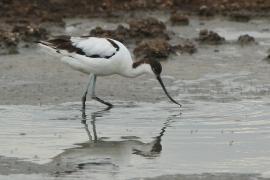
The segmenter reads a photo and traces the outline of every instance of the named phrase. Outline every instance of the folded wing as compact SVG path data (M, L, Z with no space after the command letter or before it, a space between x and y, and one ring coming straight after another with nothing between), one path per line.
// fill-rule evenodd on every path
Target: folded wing
M89 37L77 37L63 36L59 36L55 38L47 41L41 41L40 43L46 46L48 46L56 50L56 52L64 55L74 53L92 58L104 58L108 59L115 55L119 50L119 46L113 41L115 40L105 38Z

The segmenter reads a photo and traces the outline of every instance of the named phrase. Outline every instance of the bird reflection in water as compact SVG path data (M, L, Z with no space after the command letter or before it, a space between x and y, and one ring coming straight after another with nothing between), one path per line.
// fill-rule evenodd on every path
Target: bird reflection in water
M107 113L109 113L110 108L108 108L103 110L92 113L90 122L92 127L91 132L89 129L90 125L87 124L89 120L84 111L82 114L82 121L81 121L84 126L89 139L88 141L83 143L75 144L77 147L72 148L64 150L60 155L55 156L50 164L57 164L63 167L63 166L68 167L69 171L72 172L79 170L86 169L90 170L98 169L99 172L102 166L102 171L111 172L119 171L117 169L124 166L126 167L131 165L135 161L133 161L137 154L138 155L147 158L155 158L160 154L162 150L162 146L161 144L162 138L165 134L166 130L171 124L179 115L174 115L167 118L163 124L159 133L154 139L154 140L148 143L145 143L137 139L131 137L116 141L105 140L98 137L96 129L96 121L99 117L103 117Z
M144 143L140 141L136 140L126 140L129 142L133 142L129 145L135 145L132 149L132 154L140 155L146 157L153 157L158 155L161 153L162 149L161 141L164 134L165 134L166 130L175 119L176 117L180 115L180 114L176 115L173 115L167 118L162 127L158 136L154 137L153 141L149 143ZM98 140L97 134L96 131L96 118L101 117L112 108L110 107L107 108L100 111L97 111L91 114L91 122L93 134L93 138L89 129L89 126L87 122L87 116L84 110L82 113L82 125L83 123L87 134L89 138L89 143L99 143L110 142L108 141ZM126 142L124 141L118 141L119 144L123 144Z

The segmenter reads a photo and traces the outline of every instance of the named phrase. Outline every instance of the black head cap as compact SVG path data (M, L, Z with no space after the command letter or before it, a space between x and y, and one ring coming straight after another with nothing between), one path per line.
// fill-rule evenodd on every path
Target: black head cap
M139 61L133 63L133 68L136 68L142 64L149 64L151 66L152 70L156 76L160 76L160 75L162 71L162 67L160 63L161 62L155 61L157 60L147 59L143 59Z

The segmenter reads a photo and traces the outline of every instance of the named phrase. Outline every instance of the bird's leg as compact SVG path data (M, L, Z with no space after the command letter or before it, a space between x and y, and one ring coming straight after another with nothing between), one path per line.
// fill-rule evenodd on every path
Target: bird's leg
M85 108L86 98L88 91L89 87L93 84L92 81L93 83L94 74L90 74L89 79L89 81L87 85L84 93L82 97L82 111L85 112Z
M106 105L111 108L112 107L114 106L110 103L103 100L98 97L94 96L96 97L93 97L93 99L97 100L97 101Z
M95 87L97 76L96 75L92 75L95 76L93 78L93 82L91 92L92 99L93 99L101 103L106 105L111 108L113 105L110 103L103 100L99 98L95 95Z
M83 111L82 115L82 119L81 123L84 124L84 127L88 136L89 140L89 142L92 142L93 139L88 127L87 121L87 117L85 113L85 111Z

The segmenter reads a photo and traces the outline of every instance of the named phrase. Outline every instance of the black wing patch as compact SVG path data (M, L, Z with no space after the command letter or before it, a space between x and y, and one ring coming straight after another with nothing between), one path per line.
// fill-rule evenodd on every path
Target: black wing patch
M82 55L92 58L104 58L108 59L115 55L118 50L119 52L120 47L112 40L110 39L106 39L115 49L116 47L116 52L115 52L111 55L103 57L98 54L90 55L86 55L86 53L81 49L77 47L72 45L71 38L72 37L64 35L62 36L58 36L54 39L49 40L46 42L39 42L45 45L49 46L55 49L57 53L60 53L60 51L56 49L59 49L66 50L71 53L72 52Z
M105 39L109 42L110 42L113 47L116 48L116 52L115 51L112 55L108 56L105 56L105 58L109 59L110 58L116 54L117 50L118 52L120 48L119 47L114 41L110 39Z
M119 51L119 47L113 40L109 39L106 40L109 41L112 45L112 46L116 48L116 51Z
M81 51L83 50L72 45L71 38L70 36L58 36L57 38L46 41L49 43L44 45L46 45L50 44L51 46L49 47L53 47L55 49L63 49L68 51L69 52L74 52L81 55L86 55L85 52ZM59 50L56 52L60 53Z

